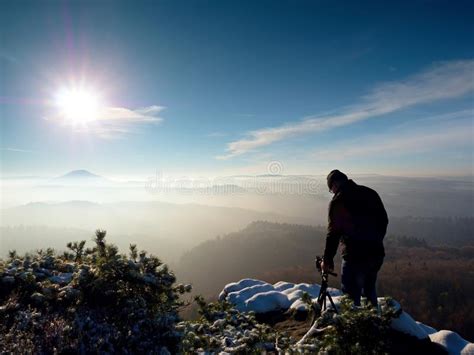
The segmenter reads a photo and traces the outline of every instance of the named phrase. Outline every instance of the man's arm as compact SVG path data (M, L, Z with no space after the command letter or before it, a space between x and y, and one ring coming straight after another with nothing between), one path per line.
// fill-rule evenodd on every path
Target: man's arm
M381 235L381 237L385 236L386 233L389 220L388 221L388 216L382 201L379 195L377 193L376 195L378 207L378 221L379 231Z
M328 219L328 223L325 249L324 254L324 264L329 268L333 268L334 263L333 260L338 248L340 238L344 233L344 220L348 217L348 213L343 204L341 200L334 199L329 203Z

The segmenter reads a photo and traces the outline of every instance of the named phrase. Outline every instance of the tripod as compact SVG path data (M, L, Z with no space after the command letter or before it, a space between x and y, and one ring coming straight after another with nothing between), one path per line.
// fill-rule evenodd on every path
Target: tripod
M327 290L328 286L328 279L329 275L336 276L338 275L336 273L328 272L324 272L321 267L322 258L318 256L315 261L316 265L316 269L318 270L321 275L321 286L319 294L316 302L312 304L313 312L313 318L311 323L311 327L315 322L321 315L322 311L327 309L326 299L328 299L335 312L338 313L332 298ZM316 303L317 305L320 307L316 307Z

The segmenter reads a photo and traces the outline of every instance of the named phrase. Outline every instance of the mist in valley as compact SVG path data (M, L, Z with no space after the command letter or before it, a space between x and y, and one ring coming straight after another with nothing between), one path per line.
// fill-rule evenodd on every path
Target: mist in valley
M233 176L212 179L182 178L166 179L161 176L130 181L119 181L82 170L77 170L58 177L41 178L33 177L3 178L2 182L2 197L0 255L5 256L12 248L21 253L51 246L61 251L69 240L91 240L95 229L107 230L109 240L125 250L130 243L137 243L140 247L158 255L171 265L177 263L183 254L204 241L241 230L254 221L264 221L325 227L328 206L331 196L327 189L324 176L308 175L303 176L287 175ZM413 224L400 222L400 218L461 217L473 217L474 191L472 178L415 178L366 175L352 177L357 183L369 186L377 190L382 198L392 222L389 227L408 235L417 233Z

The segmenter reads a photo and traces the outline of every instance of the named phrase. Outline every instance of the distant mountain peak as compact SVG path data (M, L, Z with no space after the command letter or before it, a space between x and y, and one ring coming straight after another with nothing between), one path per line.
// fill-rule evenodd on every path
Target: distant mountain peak
M60 178L102 178L101 176L94 174L88 171L88 170L81 169L79 170L75 170L71 171L64 175L59 177Z

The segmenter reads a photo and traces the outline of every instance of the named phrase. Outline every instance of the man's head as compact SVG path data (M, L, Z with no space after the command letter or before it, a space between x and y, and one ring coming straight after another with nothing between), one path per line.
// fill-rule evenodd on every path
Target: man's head
M346 175L340 171L336 169L337 170L333 170L328 174L327 178L327 182L329 190L334 193L337 193L342 185L346 182L348 181L348 179Z

